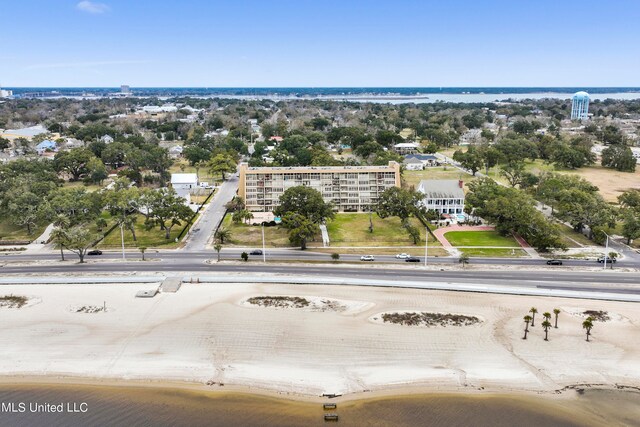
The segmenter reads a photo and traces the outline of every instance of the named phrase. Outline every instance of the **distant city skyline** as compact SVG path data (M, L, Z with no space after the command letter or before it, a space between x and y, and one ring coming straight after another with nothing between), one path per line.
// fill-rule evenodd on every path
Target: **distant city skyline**
M178 3L160 0L150 3L115 0L93 1L28 0L3 4L3 24L0 29L0 87L118 87L123 84L133 87L339 87L618 87L639 85L640 53L640 3L632 0L539 2L490 1L478 2L457 0L445 2L403 0L389 1L349 1L329 0L321 2L240 0L232 2L195 0ZM575 26L581 26L580 40L575 40Z

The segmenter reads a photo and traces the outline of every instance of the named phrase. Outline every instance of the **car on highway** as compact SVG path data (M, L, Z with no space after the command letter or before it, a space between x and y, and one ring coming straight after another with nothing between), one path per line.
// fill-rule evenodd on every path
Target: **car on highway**
M87 255L94 256L98 255L102 255L102 251L100 250L92 250L87 252Z
M395 256L396 259L406 259L411 257L412 256L406 253L400 253Z
M372 255L364 255L360 257L361 262L362 261L375 261L375 257Z
M418 257L409 256L409 257L405 259L405 262L421 262L421 259Z
M597 259L598 264L599 263L604 263L606 257L606 262L609 263L616 263L616 258L602 256Z
M563 264L562 260L556 259L551 259L546 262L547 265L563 265Z
M251 255L263 255L263 251L261 250L253 250L248 254Z

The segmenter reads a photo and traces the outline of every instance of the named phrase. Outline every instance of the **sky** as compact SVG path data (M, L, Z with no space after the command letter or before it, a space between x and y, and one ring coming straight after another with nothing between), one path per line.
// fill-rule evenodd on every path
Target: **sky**
M547 86L593 87L640 86L640 0L444 0L440 1L424 0L178 0L2 0L0 7L0 84L4 87L115 87L125 83L133 87L472 87Z

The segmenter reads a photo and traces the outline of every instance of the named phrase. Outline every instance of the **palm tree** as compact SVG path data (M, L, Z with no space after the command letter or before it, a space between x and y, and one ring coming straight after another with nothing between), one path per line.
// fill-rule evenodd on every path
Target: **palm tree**
M219 263L220 259L220 252L222 248L222 244L220 242L216 242L215 246L214 244L214 249L217 253L217 260Z
M146 247L143 246L138 248L142 255L142 260L145 261L145 254L144 256L146 249L147 251L147 247Z
M532 319L532 317L528 315L525 315L523 319L525 322L525 326L524 335L523 339L527 340L527 333L529 332L528 327Z
M219 240L221 244L224 244L225 239L230 239L231 233L231 231L227 228L221 227L221 228L217 230L215 234L215 238Z
M546 320L542 322L542 327L543 327L545 332L545 336L544 340L547 341L548 341L548 329L553 325L547 320Z
M548 321L551 319L551 314L548 312L544 312L543 314L543 318Z
M538 311L535 307L530 307L532 308L528 311L531 313L532 313L532 317L531 326L534 327L535 318L535 314L539 312Z
M553 312L555 315L555 323L554 328L558 328L557 324L558 322L558 315L560 314L561 310L557 308L554 308Z
M64 247L64 241L66 237L66 231L62 228L55 227L52 231L50 235L51 239L55 242L55 245L59 247L61 256L61 261L65 261L63 249Z
M56 243L60 247L61 259L63 261L65 260L64 256L63 247L64 247L63 242L66 236L66 232L65 229L69 227L70 221L68 217L64 215L57 215L53 222L54 228L51 233L51 237Z
M593 319L590 317L588 317L584 322L583 320L582 326L586 331L586 341L589 342L589 340L590 332L593 327Z
M467 264L469 263L469 255L463 253L459 258L459 263L463 265L463 270Z

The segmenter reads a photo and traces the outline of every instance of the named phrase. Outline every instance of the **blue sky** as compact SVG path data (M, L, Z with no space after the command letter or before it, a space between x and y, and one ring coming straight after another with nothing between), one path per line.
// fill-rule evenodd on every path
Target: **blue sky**
M186 0L178 1L148 0L3 0L0 10L0 84L7 87L26 86L190 86L217 87L344 86L640 86L640 1L636 0L537 0L469 0L425 1L414 0L296 0Z

